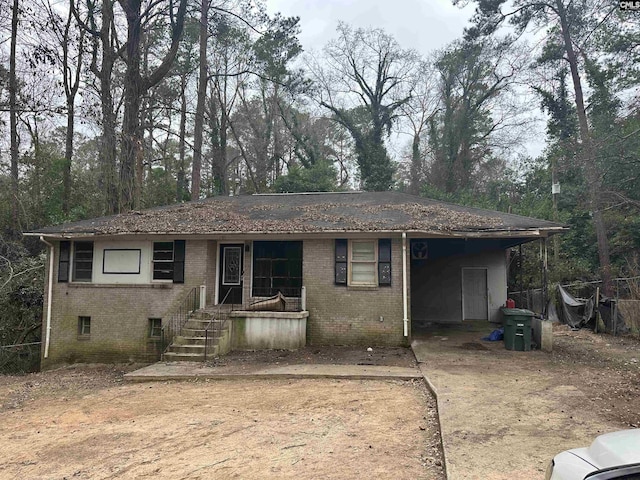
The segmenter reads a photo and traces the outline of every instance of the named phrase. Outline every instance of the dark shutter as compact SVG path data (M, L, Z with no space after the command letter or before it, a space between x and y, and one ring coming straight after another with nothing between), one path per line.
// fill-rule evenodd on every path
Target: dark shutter
M184 269L185 267L185 240L174 240L174 262L173 283L184 283L185 279Z
M345 239L335 239L335 285L347 285L347 263L348 241Z
M58 269L58 282L69 282L69 274L71 242L69 241L60 241L60 247Z
M379 239L378 244L378 282L380 286L391 286L391 239Z

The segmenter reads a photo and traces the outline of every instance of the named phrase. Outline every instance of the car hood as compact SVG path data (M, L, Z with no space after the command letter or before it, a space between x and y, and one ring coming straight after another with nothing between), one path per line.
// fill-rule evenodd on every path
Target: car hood
M596 438L592 444L587 448L582 448L570 450L570 452L596 467L598 470L619 466L640 463L640 429L620 431L602 435Z

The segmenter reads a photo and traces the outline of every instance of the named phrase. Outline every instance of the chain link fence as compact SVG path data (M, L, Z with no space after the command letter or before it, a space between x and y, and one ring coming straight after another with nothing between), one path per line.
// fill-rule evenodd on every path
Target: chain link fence
M600 298L599 308L600 320L598 324L600 329L616 335L623 332L640 338L640 276L624 277L613 279L614 292L612 298L606 299ZM524 308L539 313L549 314L543 303L543 290L539 288L520 291L508 291L508 297L514 300L518 308ZM602 281L577 281L561 285L573 298L583 301L594 298L596 294L602 288ZM550 307L561 312L561 298L559 298L557 286L550 286L549 293ZM609 316L618 319L616 322L611 322ZM619 330L620 322L624 322Z
M0 374L9 375L19 375L39 371L40 367L40 350L41 342L28 343L0 346Z

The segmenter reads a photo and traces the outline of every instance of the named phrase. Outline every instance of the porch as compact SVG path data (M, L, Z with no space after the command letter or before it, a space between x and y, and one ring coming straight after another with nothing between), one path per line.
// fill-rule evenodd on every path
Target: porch
M293 290L282 289L293 296L284 296L280 290L274 298L255 298L246 303L233 303L234 295L234 288L229 289L219 305L206 305L207 289L205 284L191 289L183 301L162 326L162 352L161 359L167 361L204 361L237 350L296 350L306 346L306 325L309 314L306 310L306 292L304 287Z

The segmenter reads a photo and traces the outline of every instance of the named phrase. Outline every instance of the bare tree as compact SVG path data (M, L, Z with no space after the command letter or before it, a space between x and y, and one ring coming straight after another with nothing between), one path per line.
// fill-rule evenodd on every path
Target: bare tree
M419 195L424 173L424 153L421 149L422 140L431 119L438 113L440 106L440 99L436 90L436 77L433 65L426 61L421 63L415 73L417 77L414 83L415 87L411 99L401 106L401 111L408 121L412 138L411 143L411 153L409 175L409 192L415 195Z
M98 6L91 0L86 0L86 21L82 19L79 5L73 2L70 5L76 19L91 38L91 55L90 70L98 80L97 88L100 99L101 144L99 149L100 181L104 197L104 209L106 213L116 213L118 209L118 182L116 172L117 149L116 132L117 119L114 100L114 92L113 73L117 58L117 50L119 43L117 36L112 1L104 1Z
M206 100L208 83L207 70L207 52L208 40L209 0L201 0L199 31L199 67L197 101L194 128L194 144L193 153L191 191L192 199L197 200L200 196L202 157L202 147L204 123L205 104Z
M67 126L65 134L65 151L63 171L63 185L62 208L64 215L69 213L71 190L71 169L73 153L73 146L75 127L75 108L76 98L80 85L83 66L83 59L85 48L84 42L86 29L80 28L75 19L74 12L75 8L74 0L71 0L66 20L61 17L48 1L43 3L50 29L56 41L56 45L52 47L55 53L55 57L61 71L66 105L66 122Z
M167 4L167 11L159 12L160 2L151 2L142 10L142 0L117 0L126 16L127 26L127 40L124 46L124 58L126 65L124 84L124 113L123 118L120 175L121 194L119 206L120 211L140 206L143 171L142 156L143 135L140 126L140 113L143 96L166 76L170 69L177 52L185 20L187 0L180 0L176 12L172 10L173 3ZM151 72L147 74L141 71L142 39L151 17L161 14L166 15L171 30L169 47L159 65Z
M415 51L402 49L393 38L380 29L354 29L341 22L337 28L338 38L330 42L324 50L324 63L310 60L310 66L319 88L319 103L333 113L335 121L348 130L353 138L362 180L364 187L370 190L385 190L391 187L394 169L384 143L394 122L400 114L400 107L409 101L412 95L414 72L419 64L419 59Z

